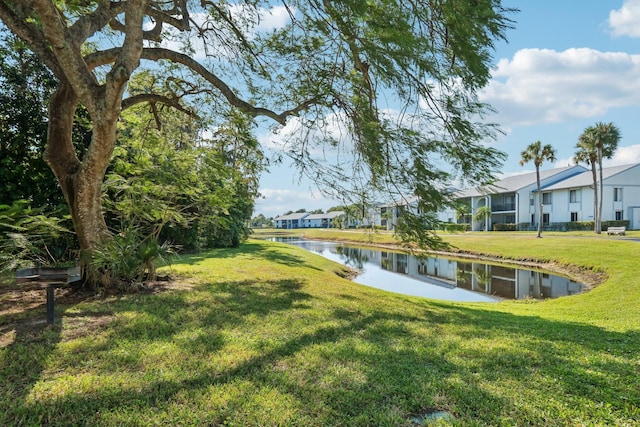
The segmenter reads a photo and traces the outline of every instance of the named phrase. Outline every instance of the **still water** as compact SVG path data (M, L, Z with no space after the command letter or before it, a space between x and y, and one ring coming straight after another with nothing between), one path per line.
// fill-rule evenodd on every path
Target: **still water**
M376 248L361 248L340 243L306 240L295 237L278 237L271 240L295 245L352 268L361 272L353 281L361 284L397 293L451 301L478 302L494 302L503 299L540 299L553 298L580 293L583 289L582 285L564 277L544 272L493 264L488 264L481 261L462 261L441 257L433 257L419 258L406 253L381 250Z

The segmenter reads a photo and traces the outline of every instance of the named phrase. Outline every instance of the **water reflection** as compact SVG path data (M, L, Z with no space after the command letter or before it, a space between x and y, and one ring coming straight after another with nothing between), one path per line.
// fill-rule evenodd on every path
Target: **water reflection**
M387 251L374 248L359 248L337 243L305 240L297 238L272 238L272 240L293 244L360 271L362 272L354 281L366 285L399 293L455 301L496 301L500 299L544 299L576 294L582 291L582 285L564 277L543 272L509 266L489 264L473 261L462 261L441 257L419 258L406 253Z

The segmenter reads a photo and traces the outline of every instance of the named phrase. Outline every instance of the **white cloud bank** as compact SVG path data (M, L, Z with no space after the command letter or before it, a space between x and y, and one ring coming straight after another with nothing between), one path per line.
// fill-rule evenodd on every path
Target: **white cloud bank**
M523 126L535 124L560 122L566 120L595 117L605 114L609 109L633 106L640 106L640 55L634 55L621 52L602 52L588 48L573 48L560 52L548 49L524 49L517 52L512 59L501 59L493 75L493 79L481 95L481 99L498 110L497 121L507 130L514 126Z
M640 0L626 0L620 9L612 10L609 15L609 25L611 29L611 32L614 37L626 36L633 37L640 37Z
M245 36L250 39L260 32L268 32L282 28L290 23L289 11L283 6L274 6L270 8L261 8L254 9L248 6L240 4L226 6L232 17L237 18L239 23L246 21ZM230 54L225 46L208 45L208 41L199 36L194 27L187 34L171 28L166 28L167 34L161 43L162 47L176 51L180 51L188 44L193 50L193 58L199 60L205 59L208 53L220 57L225 57ZM217 27L216 22L210 22L210 15L206 12L195 12L190 14L190 21L199 27L212 29ZM150 30L154 23L148 22L145 26L145 30ZM236 38L229 35L230 40ZM151 46L155 43L147 43ZM238 24L241 28L243 24Z
M607 167L640 163L640 143L635 145L625 146L619 146L611 159L603 159L603 167ZM569 157L565 158L561 158L554 162L552 166L558 168L568 166L574 164L573 157ZM581 164L586 167L590 167L585 163Z

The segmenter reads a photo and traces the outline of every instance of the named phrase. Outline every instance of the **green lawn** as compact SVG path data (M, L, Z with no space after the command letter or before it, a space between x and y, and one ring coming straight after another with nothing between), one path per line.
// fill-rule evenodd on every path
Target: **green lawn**
M446 425L639 425L640 413L640 242L575 234L545 234L542 240L531 234L469 233L445 237L461 250L585 267L607 273L606 281L586 294L542 302L448 303L386 293L341 279L342 267L295 247L254 240L239 248L180 258L172 267L172 274L183 278L175 289L153 295L143 293L57 304L57 322L51 326L24 327L45 316L41 305L16 315L2 299L0 365L0 425L84 425L375 426L413 426L434 410L447 411L455 418L440 422ZM352 233L350 240L393 242L390 234L368 236Z

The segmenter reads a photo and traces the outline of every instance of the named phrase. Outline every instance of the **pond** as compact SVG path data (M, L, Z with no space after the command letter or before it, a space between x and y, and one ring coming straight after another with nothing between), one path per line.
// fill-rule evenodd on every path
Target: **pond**
M481 260L464 261L443 257L417 257L407 253L384 250L377 248L364 248L332 242L307 240L296 237L276 237L269 240L295 245L352 268L361 272L353 281L361 284L397 293L451 301L474 302L494 302L504 299L545 299L581 293L584 287L568 278L542 271L497 264L486 263Z

